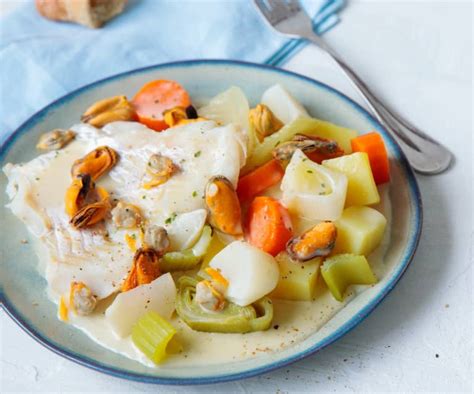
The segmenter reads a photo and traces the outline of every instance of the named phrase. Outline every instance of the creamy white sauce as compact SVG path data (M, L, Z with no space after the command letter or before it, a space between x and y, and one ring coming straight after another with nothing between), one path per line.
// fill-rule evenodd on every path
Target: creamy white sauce
M4 169L10 180L8 192L12 201L10 208L38 238L37 253L39 257L41 274L47 276L50 298L57 303L59 295L67 293L71 277L89 284L102 299L92 315L85 317L70 314L70 322L102 346L154 368L214 364L243 359L277 351L303 340L315 332L360 292L368 286L352 286L343 303L334 300L319 276L315 299L311 302L273 300L274 318L271 328L267 331L244 334L224 334L193 331L175 315L171 322L178 329L178 337L184 348L182 353L170 356L162 366L155 366L134 346L130 338L118 338L112 333L103 313L113 300L115 288L124 277L132 259L133 252L123 242L125 231L107 227L97 231L75 232L68 227L64 209L64 193L70 182L69 170L74 161L97 146L108 145L119 151L121 158L119 165L100 184L119 199L123 198L143 208L149 218L161 224L166 217L176 210L187 211L204 207L201 198L192 198L192 193L197 187L202 194L202 179L222 172L236 183L244 153L234 144L229 145L225 139L233 138L233 134L223 135L213 132L211 122L203 122L201 132L208 135L204 139L189 143L189 135L176 136L168 132L160 134L152 133L139 124L124 122L107 126L103 132L83 124L75 128L79 133L78 139L58 153L52 152L41 156L22 166L8 166ZM143 200L143 190L140 186L147 157L155 151L164 152L176 161L184 160L180 176L185 180L175 179L164 197L159 191L153 191ZM392 220L389 186L380 186L381 202L376 207L387 219L387 227L382 243L368 258L374 272L381 279L391 268L384 263L384 256L389 244ZM293 218L293 226L298 233L304 231L310 224ZM200 149L205 161L200 164L194 154ZM103 231L109 231L111 241L104 241ZM278 196L279 190L274 188L266 194ZM211 142L216 149L208 156L208 147ZM108 264L93 263L98 259L105 259ZM174 200L177 208L169 208ZM88 272L82 275L86 263ZM96 275L102 282L94 282Z

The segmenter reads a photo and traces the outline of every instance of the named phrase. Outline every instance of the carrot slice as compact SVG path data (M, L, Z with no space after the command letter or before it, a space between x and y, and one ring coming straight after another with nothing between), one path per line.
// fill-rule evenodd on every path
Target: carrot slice
M284 177L284 171L279 161L273 159L244 176L239 179L237 190L238 197L241 202L246 201L279 182Z
M353 152L366 152L368 156L374 179L376 184L380 184L388 182L390 180L389 165L389 161L385 145L381 136L378 133L372 132L367 134L359 136L351 140L351 143Z
M259 196L254 199L249 207L247 220L246 235L248 242L253 245L274 256L285 249L287 241L292 237L291 222L290 216L286 208L273 198L265 196Z
M139 121L154 130L161 131L169 127L164 121L163 112L178 106L187 107L192 103L186 90L175 81L167 80L156 80L147 83L141 88L135 96L132 101L138 116Z

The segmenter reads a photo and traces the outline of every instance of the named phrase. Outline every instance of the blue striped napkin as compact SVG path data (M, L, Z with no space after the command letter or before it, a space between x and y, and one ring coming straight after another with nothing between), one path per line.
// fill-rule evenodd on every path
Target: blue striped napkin
M300 40L289 40L275 33L263 20L250 0L190 0L186 1L146 0L130 0L125 13L112 20L101 29L89 29L75 24L51 22L39 16L35 9L32 1L28 1L0 21L0 142L30 116L53 100L83 85L105 77L132 69L175 60L199 58L227 58L281 65L305 44ZM321 34L335 26L339 21L338 12L345 6L345 0L302 0L303 4L308 13L313 16L315 31Z

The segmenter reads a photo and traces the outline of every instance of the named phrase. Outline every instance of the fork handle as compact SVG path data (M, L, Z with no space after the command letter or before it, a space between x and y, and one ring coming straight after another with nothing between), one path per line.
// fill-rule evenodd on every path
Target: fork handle
M392 135L400 145L412 167L419 173L430 175L441 173L448 168L453 159L452 154L443 146L431 138L408 121L390 110L368 87L362 80L332 48L316 34L312 31L304 36L322 49L333 59L364 99L379 121Z

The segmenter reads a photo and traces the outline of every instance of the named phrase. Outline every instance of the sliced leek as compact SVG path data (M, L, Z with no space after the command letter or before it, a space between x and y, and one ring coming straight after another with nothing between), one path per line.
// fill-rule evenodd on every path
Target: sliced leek
M191 328L198 331L226 333L243 333L266 330L270 327L273 317L273 306L271 300L265 297L254 303L245 307L242 307L232 303L227 303L223 310L216 312L208 312L202 309L200 305L196 303L194 299L197 280L188 276L182 276L178 282L179 291L176 301L176 310L181 319Z
M163 255L160 265L160 269L164 272L188 270L193 268L201 262L212 240L212 230L210 226L204 226L200 237L196 243L192 248L181 251L169 252Z
M173 326L158 314L150 310L149 312L141 317L133 327L131 336L133 342L137 348L141 351L151 360L155 363L158 364L164 360L168 353L179 351L179 346L174 338L176 331Z

